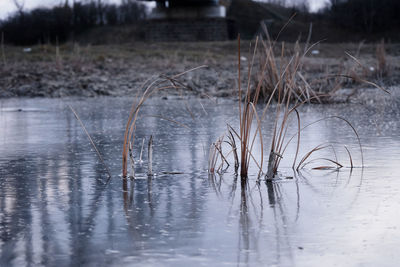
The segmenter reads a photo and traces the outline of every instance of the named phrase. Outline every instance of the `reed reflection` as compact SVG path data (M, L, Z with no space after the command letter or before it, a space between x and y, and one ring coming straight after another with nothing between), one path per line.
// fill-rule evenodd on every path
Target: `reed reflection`
M96 218L99 212L101 199L107 184L91 177L79 179L70 178L75 176L77 172L84 177L84 171L80 167L67 165L68 158L59 157L45 160L27 156L25 158L12 160L6 163L7 169L2 167L2 182L7 183L0 186L0 266L19 265L56 265L66 260L59 257L55 257L51 255L73 255L69 260L71 264L83 262L87 255L88 245L92 239L92 231L97 223ZM89 171L97 177L104 175L94 163L93 169ZM86 186L90 187L90 195L84 194L85 190L89 190ZM28 178L25 176L29 173L35 174Z
M255 182L238 179L237 175L230 176L226 173L221 175L209 175L209 182L211 187L222 202L225 196L230 203L230 207L227 217L231 217L236 214L235 210L238 210L238 219L237 223L238 227L237 236L238 243L237 248L237 266L248 265L255 262L261 262L263 257L276 258L272 261L277 264L293 264L293 248L291 238L290 230L296 223L300 213L300 191L296 189L296 205L297 209L293 210L291 207L287 207L286 201L281 183L268 181L264 183ZM235 200L238 191L240 198ZM231 184L223 181L232 180ZM264 250L267 246L268 250Z
M145 250L150 251L185 247L189 239L194 247L196 243L201 243L200 235L204 230L204 221L205 203L204 198L207 193L208 188L206 184L192 176L190 179L187 175L182 179L182 175L159 175L155 176L149 176L132 179L122 179L122 194L125 219L127 223L127 229L132 243L138 254ZM189 178L191 181L187 183Z

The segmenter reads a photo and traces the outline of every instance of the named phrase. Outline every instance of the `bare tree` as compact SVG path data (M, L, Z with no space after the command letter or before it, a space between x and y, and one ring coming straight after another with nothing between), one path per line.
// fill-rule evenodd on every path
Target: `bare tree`
M25 4L25 0L13 0L13 2L16 7L18 12L21 14L23 13L24 6Z
M100 25L104 25L104 4L102 0L97 0L97 10L99 23Z
M347 0L329 0L329 3L331 7L334 7L342 3L347 2Z
M296 5L299 9L301 12L306 13L310 10L310 6L308 0L297 0Z

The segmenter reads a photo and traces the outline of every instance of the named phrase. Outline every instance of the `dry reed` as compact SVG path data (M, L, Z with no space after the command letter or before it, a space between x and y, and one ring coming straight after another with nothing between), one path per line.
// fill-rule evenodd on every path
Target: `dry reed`
M358 133L349 121L339 116L331 116L316 121L301 128L300 114L297 109L313 100L321 101L321 97L329 96L331 95L311 90L311 86L300 72L304 56L312 46L306 48L304 53L300 55L300 47L296 44L294 53L288 60L284 61L284 44L282 44L280 66L273 53L275 43L269 39L265 41L261 39L265 57L261 66L261 76L252 89L250 79L259 40L256 39L252 59L249 63L247 77L247 87L245 92L242 91L240 52L240 35L238 41L238 62L239 132L235 131L232 126L228 125L227 141L223 141L223 137L219 138L217 142L211 146L209 157L209 171L213 174L219 161L223 164L229 154L237 151L235 137L240 141L240 159L233 153L235 162L235 172L240 165L240 174L242 181L247 179L251 159L256 164L259 170L259 177L263 174L264 150L264 144L260 126L266 118L274 120L271 143L265 176L267 180L275 178L282 159L289 144L296 138L296 150L293 156L292 168L295 169L299 152L302 130L318 122L334 118L342 120L350 126L357 138L360 147L362 166L364 166L363 153L360 139ZM343 165L337 161L336 152L332 145L324 146L320 145L309 152L301 159L297 165L298 170L311 162L305 162L314 152L331 146L336 159L322 158L312 160L328 161L335 164L335 168L341 168ZM295 117L297 131L291 138L287 137L291 117ZM254 157L253 150L257 136L260 140L260 158L258 162ZM258 115L256 107L261 96L267 97L261 116ZM224 155L220 146L222 142L228 143L233 149ZM274 98L277 102L272 114L267 116ZM326 169L330 166L320 166L316 169ZM337 90L338 86L336 83L333 90ZM304 86L299 86L299 82L302 82ZM351 167L353 168L352 158Z
M122 176L126 178L128 173L127 169L128 157L128 152L130 144L134 145L135 137L136 124L139 118L140 111L145 101L149 98L154 95L158 92L172 89L177 91L181 93L182 88L183 89L187 87L179 81L178 78L183 75L194 70L205 67L206 66L201 66L194 68L178 74L171 77L161 75L157 78L153 80L149 79L145 82L140 90L134 99L129 115L125 129L124 136L123 148L122 161ZM144 92L139 96L140 91Z
M325 161L335 164L334 168L342 168L342 164L338 162L333 145L319 145L307 153L297 162L299 151L302 131L313 124L333 118L343 121L350 126L357 138L360 147L362 166L364 166L363 153L360 138L356 130L348 120L338 116L332 116L321 119L302 127L298 110L303 104L315 101L322 102L322 98L331 96L332 92L336 92L341 84L340 78L348 78L348 75L334 75L336 81L331 92L326 93L322 93L313 89L313 82L308 82L305 76L301 73L303 61L305 56L315 44L304 48L304 52L300 52L300 47L297 42L291 55L287 60L285 54L285 43L281 44L281 52L279 60L274 54L275 41L270 40L267 30L265 30L267 40L256 38L251 59L248 63L247 82L246 88L242 88L240 35L238 37L238 102L239 128L237 132L232 126L228 125L227 133L218 138L216 142L211 145L209 150L208 167L209 174L222 173L230 166L228 156L232 153L236 173L240 166L240 174L242 181L247 181L250 163L254 162L258 169L258 177L265 175L266 180L273 179L276 175L287 148L292 141L296 139L296 150L293 156L292 168L297 170L316 160ZM143 92L140 97L136 97L131 109L124 134L123 157L123 177L127 176L127 147L134 143L135 137L136 123L139 117L139 113L144 102L157 92L170 89L180 90L186 87L176 79L187 72L170 77L161 76L153 81L147 81L142 88ZM264 142L261 129L265 118L273 121L272 135L267 164L267 171L263 173L264 159ZM253 68L258 51L260 41L263 49L261 55L259 76L254 86L251 82ZM325 158L320 158L307 161L313 153L329 147L333 149L335 159ZM287 137L293 116L296 122L295 126L297 130L293 136ZM258 101L263 98L265 103L262 111L258 112L257 107ZM149 174L151 174L151 147L149 142ZM259 148L260 158L256 159L254 155L254 148ZM332 168L332 166L319 166L314 169L323 169ZM353 163L351 155L346 146L352 169ZM223 145L225 143L231 147L227 153ZM379 87L373 83L360 79L364 82ZM272 106L273 100L276 100L276 106ZM172 122L180 124L172 119L166 119ZM240 142L240 146L236 145L236 139ZM257 137L260 143L256 146ZM186 106L190 115L194 116ZM272 110L272 114L268 113Z
M110 179L111 177L111 173L109 169L105 163L103 158L101 154L97 148L94 142L89 133L84 125L82 121L79 117L76 111L68 104L67 104L70 109L73 113L75 117L78 121L80 124L82 128L86 134L89 140L96 152L101 162L105 168L109 177Z
M153 137L151 134L148 144L148 175L151 176L153 175L153 171L152 167L153 161Z

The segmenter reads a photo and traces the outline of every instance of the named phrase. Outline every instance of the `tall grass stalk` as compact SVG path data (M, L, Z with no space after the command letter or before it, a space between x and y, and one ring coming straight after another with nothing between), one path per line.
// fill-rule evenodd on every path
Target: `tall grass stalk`
M76 111L68 104L67 104L70 109L73 113L75 117L78 121L86 134L89 140L96 152L101 162L105 168L110 179L112 177L109 169L105 163L103 158L97 147L94 142L89 133L84 125L82 121L79 117Z
M139 163L143 162L142 158L144 146L145 140L145 138L143 138L142 140L141 151L140 149Z
M153 171L152 167L153 161L153 137L151 134L148 144L148 175L151 176L153 175Z
M141 109L146 100L158 92L167 90L171 89L176 90L181 93L182 89L187 88L177 79L181 76L187 73L195 70L206 66L200 66L195 68L194 68L170 77L165 76L161 75L157 78L153 80L151 78L146 81L145 82L134 99L128 118L127 123L125 129L124 136L122 160L122 176L127 178L128 152L130 142L134 147L135 136L136 124L138 120ZM139 95L141 91L143 94Z
M258 134L260 142L260 159L259 168L261 174L263 161L263 141L261 131L261 121L258 116L257 111L255 106L259 99L260 86L257 86L255 92L251 97L251 75L258 44L258 36L256 40L251 61L249 63L247 77L247 85L243 107L241 102L242 96L240 65L241 58L240 53L241 48L240 45L240 35L238 38L238 84L239 106L239 127L240 153L240 175L242 179L247 178L250 161L252 157L252 151L255 139ZM252 134L252 127L254 120L257 125L256 131Z
M236 142L231 130L229 128L228 130L228 137L229 141L227 141L230 146L232 147L232 150L234 158L234 165L235 173L237 174L239 167L239 158L237 153L237 149Z
M352 170L353 168L353 162L351 154L349 150L345 145L344 147L346 150L348 154L351 167Z
M388 94L390 94L390 92L381 86L373 82L367 80L367 78L363 78L359 75L357 75L354 69L354 67L348 74L342 75L336 75L339 76L350 79L356 82L365 84L379 89ZM364 72L369 72L369 69L363 64L354 56L347 52L345 52L347 56L351 58L354 62L364 70L366 71ZM364 74L364 76L368 76L366 75Z
M131 177L135 177L135 163L133 155L133 149L132 144L133 143L129 142L129 156L131 164Z

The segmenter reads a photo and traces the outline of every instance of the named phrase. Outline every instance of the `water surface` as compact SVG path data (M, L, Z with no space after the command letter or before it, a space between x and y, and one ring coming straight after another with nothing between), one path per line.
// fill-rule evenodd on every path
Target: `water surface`
M222 99L217 103L207 100L151 100L144 108L136 130L135 158L138 159L143 138L147 141L151 134L154 138L154 177L146 177L147 159L145 148L142 163L136 163L136 180L121 179L121 161L123 132L130 107L130 99L112 98L55 100L51 99L2 100L0 112L0 266L41 265L136 266L296 266L395 266L400 260L398 249L400 242L400 180L398 167L400 156L400 111L398 103L392 102L385 105L306 105L300 110L301 123L305 125L325 116L338 115L347 118L358 131L363 145L365 167L361 168L361 156L357 141L350 127L338 119L327 120L308 128L301 135L300 158L312 148L322 143L334 144L338 160L346 166L340 170L313 170L311 165L295 174L291 168L296 146L290 146L282 162L280 179L273 183L257 182L257 167L253 164L250 169L249 183L243 185L231 167L225 174L207 175L208 148L226 129L226 123L237 126L236 102ZM67 103L75 109L88 129L111 171L113 177L109 179L81 127L68 108ZM265 154L269 149L271 121L268 117L264 125ZM351 170L345 144L351 152L355 168ZM315 157L333 157L332 151L327 150ZM183 127L159 117L173 119L189 127ZM288 135L295 133L294 128L289 130ZM253 154L258 157L260 152L256 149ZM317 161L313 167L323 164Z

